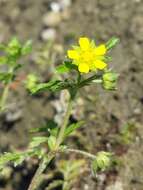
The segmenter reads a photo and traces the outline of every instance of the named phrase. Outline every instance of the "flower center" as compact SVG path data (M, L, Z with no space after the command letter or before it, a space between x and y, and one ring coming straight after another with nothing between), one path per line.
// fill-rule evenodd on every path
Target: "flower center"
M85 63L88 63L94 60L94 55L92 51L85 51L87 52L82 52L80 58L81 61Z

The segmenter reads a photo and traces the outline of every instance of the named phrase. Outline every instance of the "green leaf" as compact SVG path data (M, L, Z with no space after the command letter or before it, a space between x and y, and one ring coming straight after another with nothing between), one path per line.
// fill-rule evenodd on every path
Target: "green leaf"
M48 139L48 145L50 149L50 150L54 150L56 143L56 137L54 136L50 136Z
M4 154L0 156L0 170L2 170L4 166L10 162L13 162L14 164L14 166L16 166L20 164L24 161L25 158L27 158L28 154L24 152L20 153L4 153Z
M51 120L47 121L47 122L43 127L35 128L31 129L30 131L31 133L46 132L51 135L56 137L58 133L59 129L57 123L52 120Z
M17 57L20 56L21 50L21 45L17 38L13 37L15 38L11 38L13 39L11 40L6 48L6 52L11 56Z
M63 65L58 65L60 66L56 67L56 71L59 73L65 73L70 71L71 70L67 67L66 66L65 64L61 64Z
M72 133L77 129L81 127L84 123L84 121L79 121L81 122L74 123L69 126L66 128L64 136L66 137L70 135Z
M30 148L34 148L37 147L43 143L48 142L48 138L47 137L39 136L37 137L33 137L31 141L29 146Z
M63 81L57 80L52 80L46 83L43 83L37 84L30 89L30 92L33 94L44 91L49 90L54 92L69 88L72 84L67 80Z
M23 46L21 50L22 55L26 55L30 53L31 53L32 49L32 41L30 40L26 42Z
M77 70L77 66L73 64L72 63L70 60L68 60L64 61L65 62L61 65L59 65L56 69L57 72L62 74L63 73L70 72L72 70Z
M112 57L110 56L104 56L103 61L108 62L112 61Z
M58 81L51 81L47 83L42 83L34 85L30 90L32 94L38 93L39 92L44 91L48 89L50 90L52 87L53 86L58 84L60 82Z
M96 174L99 169L98 166L97 160L96 159L92 161L92 165L91 165L93 173Z
M0 65L7 64L7 60L8 62L7 58L8 57L2 56L0 58Z
M0 73L0 81L4 82L6 85L11 79L12 81L13 76L14 77L13 73L9 73L3 72L4 73Z
M5 164L10 161L17 160L15 159L19 158L19 154L13 153L4 153L4 154L0 156L0 166L4 165Z
M62 173L64 177L64 185L63 183L64 189L71 190L69 189L73 189L72 188L77 180L78 180L78 177L82 174L86 167L86 161L83 159L75 159L65 160L61 159L57 164L58 164L58 168Z
M118 42L119 44L119 38L114 37L110 39L106 44L107 51L108 50L109 50L113 48Z

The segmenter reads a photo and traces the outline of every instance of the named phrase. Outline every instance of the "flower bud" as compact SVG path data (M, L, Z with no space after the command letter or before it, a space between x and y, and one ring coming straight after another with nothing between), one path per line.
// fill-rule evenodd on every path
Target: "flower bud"
M115 90L116 88L118 76L118 74L113 72L106 72L108 73L104 73L102 79L103 88L107 90Z
M102 151L98 153L96 158L97 159L93 160L92 167L95 174L96 172L101 170L102 171L103 171L108 168L109 168L110 164L111 166L111 161L112 153Z
M32 74L29 74L26 81L26 88L29 90L31 90L36 84L38 80L36 75Z

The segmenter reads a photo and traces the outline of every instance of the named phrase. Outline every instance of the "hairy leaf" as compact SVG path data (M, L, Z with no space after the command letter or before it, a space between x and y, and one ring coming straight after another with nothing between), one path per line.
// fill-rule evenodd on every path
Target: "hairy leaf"
M26 55L30 53L31 53L32 49L32 41L30 40L28 40L23 46L21 50L22 55Z
M35 128L31 129L30 131L31 133L46 132L51 135L56 137L58 133L59 129L57 123L52 120L51 120L47 121L47 122L43 127Z
M119 38L114 37L110 39L106 44L107 51L108 50L109 50L113 48L118 42L119 44Z
M48 139L48 145L51 151L52 150L55 148L56 142L56 137L54 136L50 136Z
M79 121L81 122L74 123L67 127L65 131L65 137L69 136L69 135L75 131L77 129L81 127L84 123L84 121Z
M56 80L52 80L46 83L43 83L37 84L33 87L30 89L30 92L33 94L47 90L53 91L54 92L69 88L71 85L72 84L68 81L66 80L64 81Z
M32 148L37 147L43 143L48 142L48 138L43 136L36 136L38 137L33 137L30 143L29 147Z
M4 166L10 162L13 162L14 164L14 166L16 166L20 164L24 161L25 158L27 158L28 154L24 152L20 153L4 153L4 154L0 156L0 170L3 169Z
M58 73L63 73L70 72L72 70L77 70L77 66L71 63L73 62L67 60L66 61L65 60L63 64L58 66L56 69Z

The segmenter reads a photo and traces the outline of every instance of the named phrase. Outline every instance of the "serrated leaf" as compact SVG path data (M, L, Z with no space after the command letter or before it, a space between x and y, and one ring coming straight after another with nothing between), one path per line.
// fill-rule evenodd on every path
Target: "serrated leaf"
M72 70L77 70L77 66L71 63L73 62L66 60L66 62L65 60L63 64L58 66L56 69L57 72L62 74L63 73L70 72Z
M16 166L22 163L24 160L28 155L27 153L4 153L4 154L0 156L0 169L3 169L4 166L10 162L13 162L14 166Z
M70 135L72 133L77 129L81 127L84 123L84 121L79 121L81 122L74 123L69 126L66 128L64 136L66 137Z
M60 81L53 80L55 81L49 81L51 82L37 84L30 89L31 93L34 94L38 92L40 92L48 89L51 90L53 86L57 86L60 82Z
M21 50L22 55L26 55L30 53L31 53L32 49L32 41L30 40L26 42L23 46Z
M47 122L43 127L35 128L31 129L30 131L31 133L46 132L51 135L56 137L58 133L59 129L57 123L52 120L51 120L47 121Z
M33 94L47 90L53 91L54 92L69 88L71 84L67 81L53 80L46 83L43 83L37 84L30 89L30 92Z
M113 48L119 41L119 38L114 37L110 39L106 44L107 51L108 50L109 50Z
M67 65L63 64L61 65L57 67L56 66L56 71L59 73L65 73L70 71L71 70L67 67L65 66Z
M47 137L39 136L37 137L33 137L31 141L29 146L30 148L34 148L37 147L43 143L48 142L48 138Z

